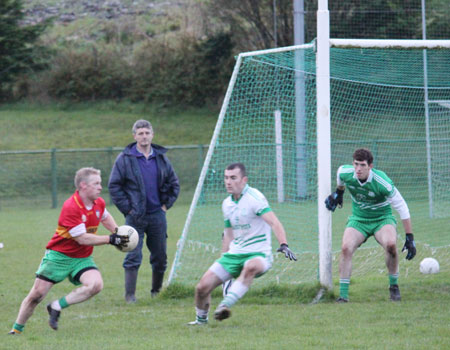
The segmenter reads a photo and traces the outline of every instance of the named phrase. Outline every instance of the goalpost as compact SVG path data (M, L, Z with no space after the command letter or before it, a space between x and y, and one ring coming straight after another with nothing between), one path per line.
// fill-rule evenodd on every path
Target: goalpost
M249 184L261 190L286 228L290 247L298 254L299 262L289 263L275 254L274 266L265 277L255 281L255 286L273 283L297 283L318 281L326 288L332 288L332 274L336 269L342 233L351 208L351 199L345 196L343 209L335 210L332 224L330 212L326 211L323 202L335 185L335 175L338 165L350 164L354 148L369 147L374 154L374 166L387 172L408 202L418 245L418 257L407 264L401 258L400 271L411 277L416 273L422 256L437 256L442 269L449 268L450 239L440 232L450 224L450 91L450 79L446 74L450 69L450 40L359 40L329 39L319 33L316 43L240 54L237 60L177 249L168 282L194 286L205 271L220 254L223 225L221 202L227 196L223 183L223 170L230 162L241 161L249 168ZM353 276L364 273L385 273L384 260L373 239L364 245L365 252L355 254ZM302 125L306 136L300 145L297 139L297 110L304 111ZM296 78L299 72L304 75L304 98L296 99ZM303 193L299 195L298 184L306 179ZM300 155L305 166L299 171L298 162ZM400 239L405 234L399 226ZM305 103L298 109L297 103Z

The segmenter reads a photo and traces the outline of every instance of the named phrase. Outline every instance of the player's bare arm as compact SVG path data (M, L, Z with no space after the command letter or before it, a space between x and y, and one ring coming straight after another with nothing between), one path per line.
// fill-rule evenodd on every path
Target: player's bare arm
M283 226L275 214L271 211L264 213L261 217L266 223L270 225L280 245L283 244L287 244L287 240L285 231Z
M112 215L108 214L101 222L104 227L109 231L112 233L115 233L118 226L115 221Z
M85 245L94 246L108 244L109 242L109 236L107 235L98 235L89 233L85 233L80 235L74 238L77 243L81 245Z
M270 225L280 245L278 252L284 253L286 258L296 261L297 259L295 255L289 248L287 242L286 234L285 230L283 226L277 217L274 212L270 211L263 214L261 217L266 223Z

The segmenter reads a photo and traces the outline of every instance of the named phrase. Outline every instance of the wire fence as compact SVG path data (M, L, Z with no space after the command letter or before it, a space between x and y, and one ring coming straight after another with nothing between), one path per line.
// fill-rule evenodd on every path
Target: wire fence
M62 205L67 196L74 192L74 174L81 167L93 167L101 170L103 188L102 197L110 203L107 184L112 167L117 156L122 151L124 147L111 147L107 148L55 149L12 151L0 151L0 210L9 207L26 207L33 206L57 208ZM172 163L180 181L181 189L184 194L183 198L187 198L194 191L208 147L208 145L181 145L167 146L167 155Z

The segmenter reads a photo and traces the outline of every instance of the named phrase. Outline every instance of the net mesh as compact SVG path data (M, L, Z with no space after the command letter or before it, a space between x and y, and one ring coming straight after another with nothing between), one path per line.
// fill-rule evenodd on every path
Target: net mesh
M316 135L316 106L315 51L311 48L244 57L236 80L195 210L187 230L186 243L178 252L174 263L172 281L190 285L194 285L214 260L220 256L223 227L221 204L226 195L223 183L223 170L231 162L243 162L248 170L249 184L264 193L286 230L289 244L300 260L294 264L276 253L273 267L263 278L255 280L255 286L271 283L298 283L318 280L317 182ZM337 168L343 164L351 164L353 150L367 146L374 154L374 167L387 172L409 205L418 248L418 257L411 262L401 261L400 272L408 270L407 276L418 272L418 266L422 257L435 256L441 263L441 268L449 268L440 255L448 255L449 238L442 233L450 222L448 210L449 197L446 190L450 186L449 163L450 81L444 72L450 70L450 50L426 50L428 87L424 89L424 68L423 49L366 49L332 48L331 53L331 120L332 184L334 188ZM384 252L372 238L355 254L353 276L364 273L387 273L383 258ZM343 208L333 213L333 276L337 277L337 263L342 235L351 207L351 200L346 194ZM404 229L400 223L398 227L400 249L403 244ZM429 140L427 141L426 114L429 115ZM429 103L425 103L425 92L428 92ZM273 237L274 252L278 245ZM427 177L431 168L432 179Z

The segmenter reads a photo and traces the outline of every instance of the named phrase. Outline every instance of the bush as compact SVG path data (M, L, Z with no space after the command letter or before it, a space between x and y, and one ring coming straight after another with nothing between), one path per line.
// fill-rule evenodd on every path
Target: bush
M162 105L201 106L208 104L217 104L225 92L234 62L232 58L232 44L230 35L222 34L200 41L191 36L166 34L166 36L146 41L132 51L127 51L114 43L75 48L71 47L64 48L55 56L50 70L44 73L41 79L33 79L29 77L16 86L16 95L21 98L28 90L29 96L34 91L47 91L50 98L73 101L98 100L108 99L158 103Z
M189 36L179 36L167 42L155 40L147 43L137 50L133 58L133 68L134 76L132 86L129 91L130 99L137 101L158 101L164 104L179 104L201 106L210 103L215 104L222 95L227 85L233 64L231 55L232 45L229 34L222 34L201 42Z
M125 91L130 83L130 77L128 73L128 66L121 53L107 47L98 49L95 45L89 49L81 51L72 49L66 49L59 54L55 59L48 76L48 92L51 97L62 99L67 99L76 101L87 100L110 99L121 99L125 97Z

